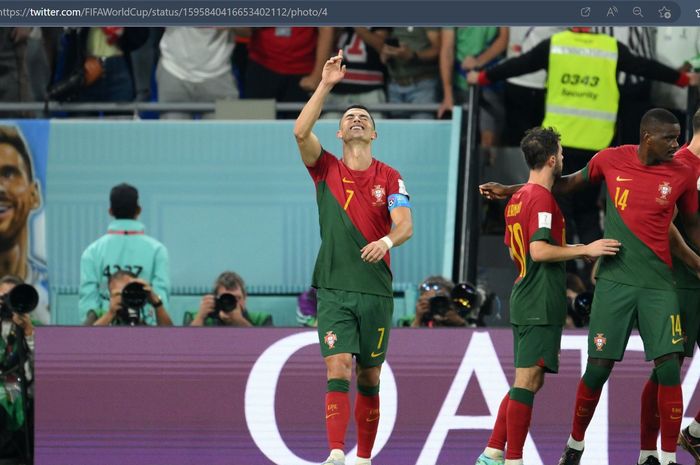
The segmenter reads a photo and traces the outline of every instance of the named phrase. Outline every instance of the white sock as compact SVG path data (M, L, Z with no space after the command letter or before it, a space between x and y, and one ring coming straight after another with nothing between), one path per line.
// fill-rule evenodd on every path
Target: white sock
M502 460L504 456L504 452L503 450L495 449L497 448L486 447L483 453L488 457L495 460Z
M689 426L689 431L692 436L696 438L700 438L700 423L699 423L695 420L693 420Z
M579 451L584 451L585 441L577 441L570 435L568 440L567 441L567 446L570 448L575 449Z
M343 450L339 449L332 449L329 455L329 457L335 460L341 461L344 462L345 460L345 455Z
M656 450L641 450L639 455L638 464L642 464L646 459L647 457L652 456L653 456L658 459L659 458L658 453Z
M356 460L355 464L358 465L371 465L371 461L369 458L365 458L357 457Z
M667 465L672 462L675 463L676 461L676 453L674 452L667 452L662 450L660 453L660 461L661 465Z
M520 459L509 459L505 460L505 465L523 465L523 460L522 458Z

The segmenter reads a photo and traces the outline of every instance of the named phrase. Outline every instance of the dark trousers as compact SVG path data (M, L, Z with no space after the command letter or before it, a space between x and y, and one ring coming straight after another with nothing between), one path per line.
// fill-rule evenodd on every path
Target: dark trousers
M535 89L517 85L506 83L505 90L506 124L506 144L509 146L519 146L526 130L536 126L540 126L544 120L545 106L545 89Z
M246 75L246 98L257 99L273 99L279 102L298 102L305 103L309 98L309 93L299 86L299 82L303 75L289 75L279 74L249 59L247 66ZM278 112L277 118L297 118L299 111L295 112Z

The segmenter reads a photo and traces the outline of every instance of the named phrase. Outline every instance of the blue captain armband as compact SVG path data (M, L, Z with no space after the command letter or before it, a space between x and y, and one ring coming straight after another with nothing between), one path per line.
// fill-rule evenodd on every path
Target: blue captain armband
M403 194L393 194L388 197L388 210L391 211L397 207L404 207L411 208L409 197Z

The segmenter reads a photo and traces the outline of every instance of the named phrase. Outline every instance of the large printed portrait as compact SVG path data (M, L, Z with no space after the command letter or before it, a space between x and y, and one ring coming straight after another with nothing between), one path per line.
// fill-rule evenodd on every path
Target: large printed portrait
M46 264L45 241L45 224L42 205L42 194L45 184L45 167L46 163L45 148L46 133L43 127L39 134L30 129L30 134L40 136L36 143L37 147L41 146L39 161L33 158L32 148L20 126L1 124L0 129L0 276L14 275L35 287L40 297L39 304L32 314L32 318L41 324L48 324L50 320L48 301L48 272Z

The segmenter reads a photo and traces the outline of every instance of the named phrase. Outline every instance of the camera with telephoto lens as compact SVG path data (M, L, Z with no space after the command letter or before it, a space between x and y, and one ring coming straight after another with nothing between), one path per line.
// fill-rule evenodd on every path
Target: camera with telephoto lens
M144 283L136 282L131 282L124 287L121 292L121 306L117 312L117 317L121 324L135 326L141 324L141 314L147 302L149 293L145 289Z
M0 319L12 319L12 313L24 314L32 311L38 306L39 297L37 292L34 287L28 284L18 284L6 294L0 297Z
M214 306L214 310L210 312L208 316L212 318L219 319L219 312L230 313L236 308L238 304L238 300L235 295L225 292L216 297Z

